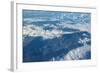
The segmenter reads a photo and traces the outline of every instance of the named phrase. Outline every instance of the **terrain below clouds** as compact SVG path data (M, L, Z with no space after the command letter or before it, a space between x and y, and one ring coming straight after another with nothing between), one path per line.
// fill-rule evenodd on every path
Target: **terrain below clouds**
M76 12L66 12L54 11L50 11L32 10L23 10L23 28L22 26L23 32L22 36L23 38L23 62L33 62L50 61L57 61L74 60L86 60L91 59L91 15L90 13Z

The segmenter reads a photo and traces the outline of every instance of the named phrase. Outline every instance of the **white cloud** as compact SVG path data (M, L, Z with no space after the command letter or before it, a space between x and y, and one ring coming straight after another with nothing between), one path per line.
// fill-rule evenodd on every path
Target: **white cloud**
M62 36L62 34L66 34L75 33L75 31L67 32L66 30L66 32L59 29L60 28L66 28L77 29L81 31L85 31L90 32L90 25L88 24L83 25L81 24L74 24L76 25L72 24L60 23L62 24L58 24L58 26L50 24L44 24L44 26L37 26L33 24L27 24L24 26L23 27L23 35L25 36L29 36L34 37L41 36L45 39L49 39L47 38L52 39L53 38ZM46 27L51 27L54 29L50 30L43 30L45 29L42 29ZM77 31L76 30L76 32L77 32Z
M29 25L23 26L23 36L25 36L25 35L34 37L41 36L45 39L49 39L47 38L51 39L56 37L60 37L63 33L63 31L56 29L50 30L52 31L48 30L44 30L42 26L38 26L30 24L31 25L27 24Z
M84 31L91 32L91 25L89 24L72 24L62 23L58 25L62 27L62 28L66 28L67 27L68 28L77 29L81 31Z

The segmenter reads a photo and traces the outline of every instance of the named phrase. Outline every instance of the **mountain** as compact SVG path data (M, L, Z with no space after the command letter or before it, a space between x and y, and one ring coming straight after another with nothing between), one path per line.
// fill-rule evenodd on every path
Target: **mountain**
M40 36L34 37L33 38L28 36L27 39L31 38L31 41L26 44L28 45L24 45L23 48L23 62L37 62L46 61L50 61L54 60L57 61L64 60L68 60L64 57L68 55L66 54L70 54L69 52L78 48L86 46L85 48L87 47L86 45L90 46L91 44L91 40L90 40L91 38L90 33L85 31L81 31L77 32L68 34L63 34L62 36L53 38L51 39L42 39L44 38ZM88 54L86 55L84 55L84 57L78 59L90 59L91 57L90 51L86 51L85 54ZM88 55L88 57L86 56Z
M76 60L91 59L91 13L84 12L76 12L58 11L52 11L34 10L23 10L23 16L22 14L23 20L23 36L22 34L23 40L23 62L34 62L49 61L72 60Z

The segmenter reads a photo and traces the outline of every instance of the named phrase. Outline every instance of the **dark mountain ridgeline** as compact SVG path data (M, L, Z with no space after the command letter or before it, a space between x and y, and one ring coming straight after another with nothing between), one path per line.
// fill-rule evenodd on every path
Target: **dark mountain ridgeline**
M60 37L58 38L56 37L52 39L42 39L44 38L40 36L38 37L33 38L27 45L23 46L23 62L37 62L46 61L50 61L53 57L57 60L59 60L59 58L63 58L67 53L73 49L83 46L83 43L79 43L79 41L78 43L79 39L89 38L89 39L91 38L90 33L84 31L84 32L79 31L81 32L77 32L70 34L64 34ZM89 44L87 45L91 45L91 41L89 41L85 43ZM31 37L27 37L27 39L29 38ZM87 55L89 55L88 52ZM86 35L83 35L84 34Z

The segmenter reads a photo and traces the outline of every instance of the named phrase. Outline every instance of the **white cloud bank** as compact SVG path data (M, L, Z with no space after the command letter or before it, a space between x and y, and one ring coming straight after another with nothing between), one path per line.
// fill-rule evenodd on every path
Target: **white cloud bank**
M74 33L72 32L64 32L61 30L56 29L50 30L44 30L42 26L37 26L32 24L28 24L28 25L23 26L23 36L29 36L34 37L41 36L45 39L49 39L47 38L51 39L57 37L61 37L62 34L67 33L65 34Z
M67 34L74 33L77 31L73 31L69 32L70 31L66 32L68 31L65 32L57 28L59 28L59 27L63 28L67 28L76 29L82 31L84 31L91 32L90 27L90 25L88 24L74 24L76 25L72 24L61 23L61 24L56 25L58 26L51 24L45 24L42 26L40 26L32 24L25 24L25 26L23 26L23 36L29 36L34 37L41 36L45 39L49 39L47 38L51 39L57 37L61 37L62 35L63 34ZM45 27L50 27L54 28L52 30L48 30L42 29Z
M84 31L91 32L91 25L89 24L72 24L62 23L58 25L62 26L60 27L66 28L67 27L68 28L77 29L81 31Z

